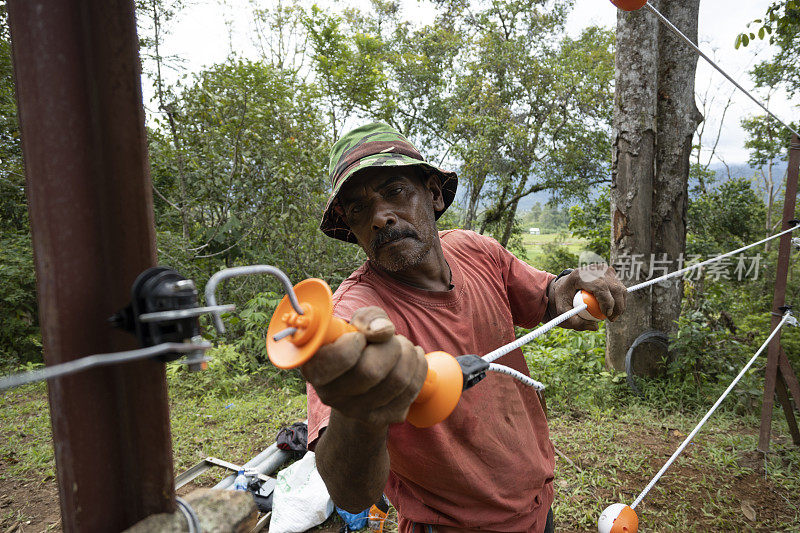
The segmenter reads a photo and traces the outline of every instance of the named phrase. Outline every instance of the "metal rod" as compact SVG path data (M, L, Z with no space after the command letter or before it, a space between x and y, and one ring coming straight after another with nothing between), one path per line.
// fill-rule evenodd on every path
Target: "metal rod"
M235 310L235 304L226 304L228 305L209 306L175 310L146 313L141 314L138 318L140 322L161 322L181 320L185 318L200 316L207 313L223 313Z
M776 382L778 378L780 351L780 334L774 343L769 347L762 404L758 449L765 453L769 451L771 426ZM794 217L797 191L798 191L798 167L800 167L800 150L793 145L799 144L797 135L792 137L789 155L783 214L783 224L785 228ZM779 313L785 302L785 298L791 251L791 237L787 235L780 240L776 269L772 313ZM772 322L773 328L779 319L773 314ZM795 399L800 402L800 397Z
M200 351L205 351L211 347L210 343L199 344L179 343L164 343L155 346L134 350L87 356L78 359L32 371L19 373L0 379L0 391L39 381L57 378L98 367L115 364L121 364L133 361L152 358L158 355L177 352L182 353Z
M286 337L290 336L297 332L297 328L291 327L289 327L279 332L273 336L273 340L277 342L281 340Z
M215 294L216 288L219 283L224 280L233 277L257 274L270 274L280 281L287 296L293 308L298 314L302 315L303 311L294 291L292 283L283 271L273 266L267 265L252 265L250 266L236 267L224 269L215 273L209 280L205 290L206 302L211 306L217 306ZM224 333L225 329L224 325L218 312L211 312L213 319L214 325L219 333Z
M648 1L645 5L652 13L674 33L710 64L714 68L767 113L791 132L799 136L798 132L784 122L767 108L761 101L744 88L729 75L710 58L694 43L653 6Z
M129 302L131 284L142 271L156 264L155 234L141 86L139 51L133 0L11 0L7 1L35 262L44 356L47 366L68 362L84 355L125 351L139 348L133 335L110 328L106 319ZM50 382L48 389L63 531L122 531L151 514L174 511L173 461L164 364L145 360L97 368Z

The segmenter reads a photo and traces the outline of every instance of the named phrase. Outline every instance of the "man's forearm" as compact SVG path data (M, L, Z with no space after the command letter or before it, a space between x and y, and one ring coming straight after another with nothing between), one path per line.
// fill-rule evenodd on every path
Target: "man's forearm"
M387 481L389 473L389 460L386 444L388 427L373 427L356 420L346 417L334 409L331 413L329 423L315 449L318 469L335 504L341 508L354 513L359 512L369 507L379 499Z

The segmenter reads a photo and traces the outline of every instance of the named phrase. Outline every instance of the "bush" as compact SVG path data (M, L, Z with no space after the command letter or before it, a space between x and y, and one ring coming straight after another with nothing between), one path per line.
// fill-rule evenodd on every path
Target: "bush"
M4 318L0 322L0 360L5 364L13 366L25 363L42 363L42 350L41 335L39 330L36 282L33 263L33 255L29 234L6 234L0 240L0 315Z
M629 394L623 373L608 371L605 366L605 329L602 324L598 332L580 332L558 328L552 330L531 344L524 346L523 350L533 378L546 384L545 396L551 411L563 411L573 408L584 408L592 404L601 409L614 409Z

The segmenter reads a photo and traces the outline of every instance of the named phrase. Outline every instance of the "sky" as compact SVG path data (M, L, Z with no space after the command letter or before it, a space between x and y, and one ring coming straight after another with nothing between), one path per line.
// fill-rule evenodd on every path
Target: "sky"
M251 9L256 0L190 0L172 24L164 44L164 52L182 57L184 72L196 72L207 66L224 60L232 49L243 57L257 57L257 50L252 41ZM745 88L753 92L753 84L746 72L755 64L770 57L774 51L764 42L758 41L736 51L733 45L737 33L745 30L748 22L763 15L771 0L700 0L699 33L700 48ZM744 147L746 134L738 123L745 117L764 112L701 58L698 62L696 88L698 106L706 116L705 144L713 141L719 128L721 114L730 97L732 101L723 122L716 153L728 164L745 163L749 155ZM567 32L575 36L586 26L594 24L615 28L617 9L607 0L577 0L567 23ZM434 11L428 0L401 0L403 16L415 23L425 24L433 21ZM778 92L771 97L769 109L787 123L798 119L800 108L792 106L785 94ZM369 0L333 1L317 0L317 6L337 11L348 5L367 9ZM146 102L153 94L146 81L144 87ZM710 158L707 150L703 155L703 163ZM767 95L755 93L762 100ZM718 157L711 162L719 164ZM270 5L266 0L260 5ZM705 98L707 106L701 105Z

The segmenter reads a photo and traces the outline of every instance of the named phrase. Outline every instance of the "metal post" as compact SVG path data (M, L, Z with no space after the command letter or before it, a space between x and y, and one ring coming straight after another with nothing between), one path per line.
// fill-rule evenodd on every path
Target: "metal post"
M8 7L27 182L45 359L48 366L87 355L136 348L136 341L129 334L111 329L105 320L129 301L131 284L140 272L156 263L151 188L147 159L137 39L133 0L9 0ZM49 382L49 398L64 531L119 531L154 513L174 510L172 457L164 365L155 361L144 361L93 370Z
M769 446L772 416L781 351L780 331L769 346L768 352L758 449L765 453L769 451ZM790 144L789 157L783 214L783 229L789 229L789 221L794 219L795 208L798 185L798 167L800 167L800 140L797 135L793 135ZM784 305L791 247L791 234L786 234L781 237L779 247L773 303L772 330L780 321L780 307ZM786 413L787 418L794 415L790 411ZM799 397L794 401L800 401Z

